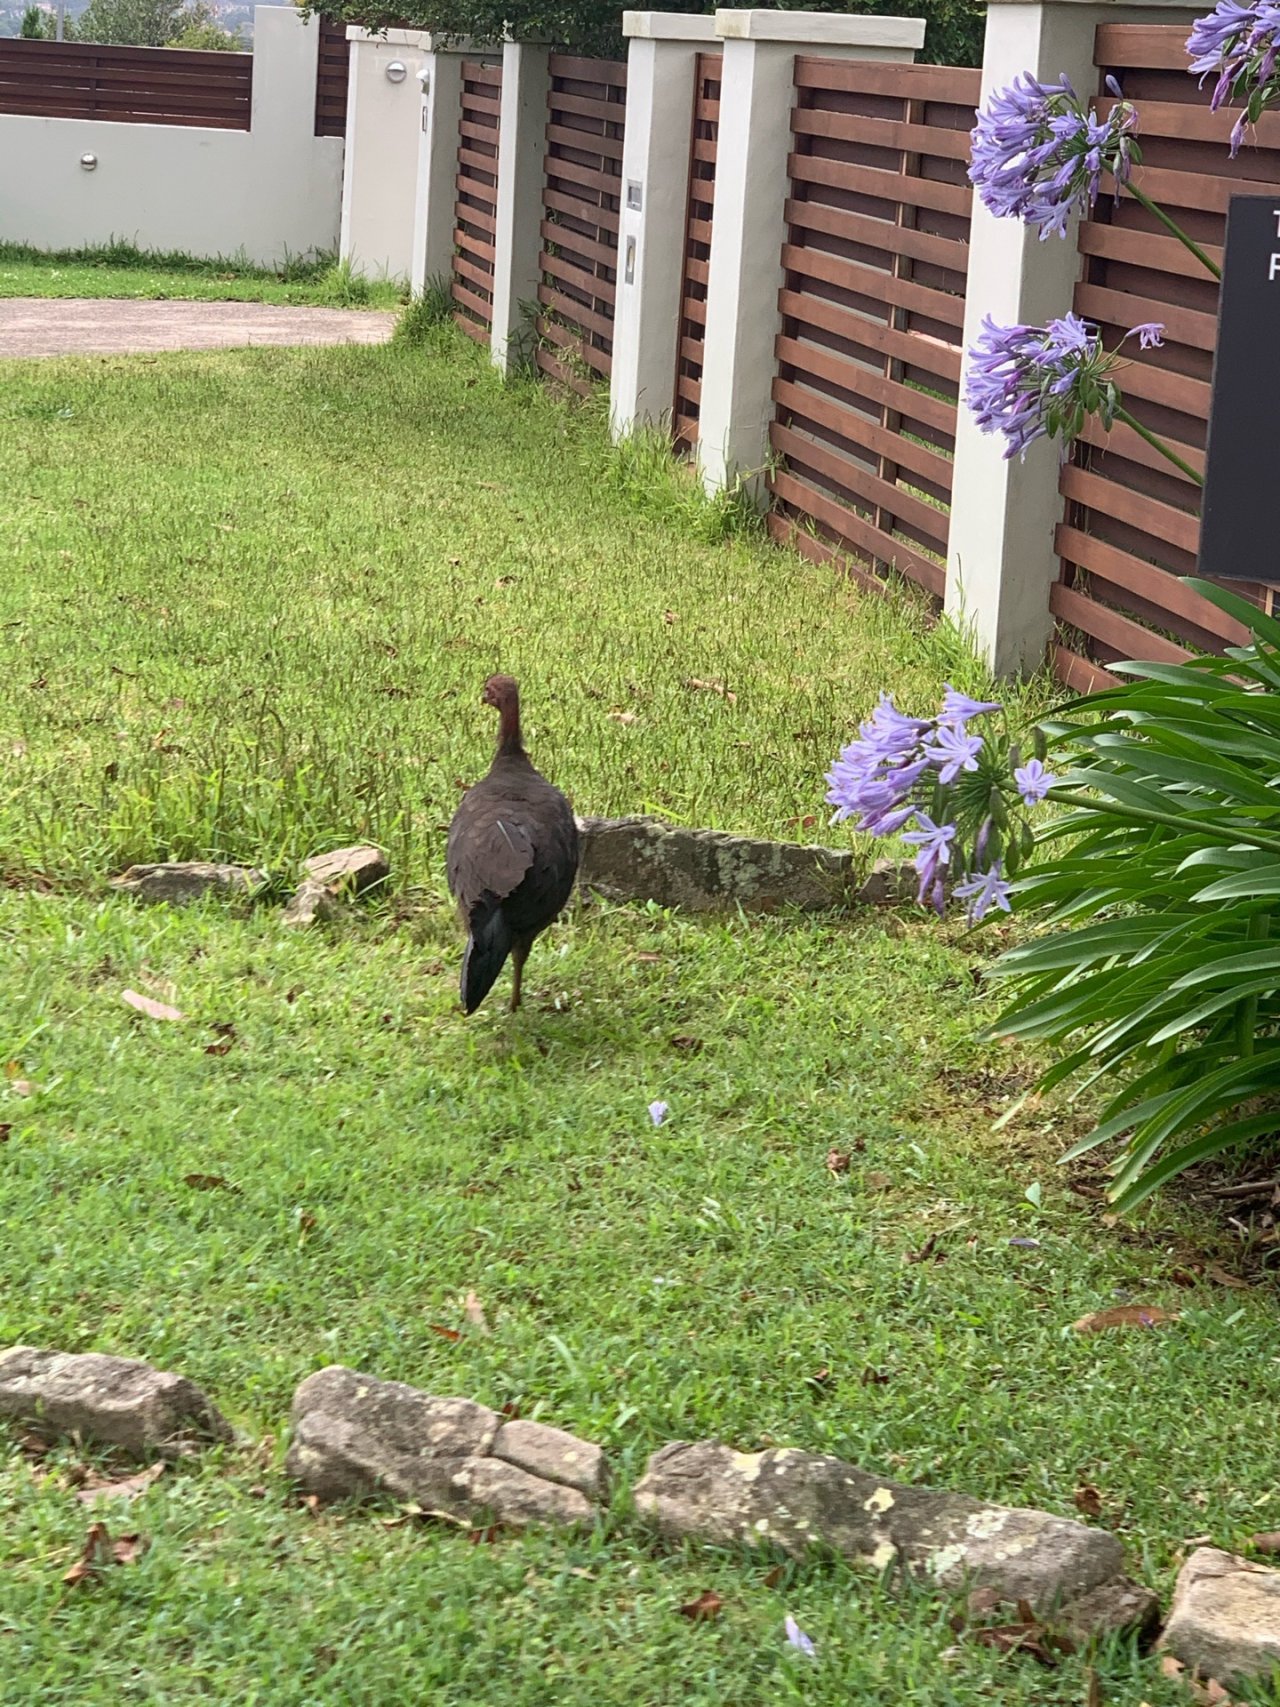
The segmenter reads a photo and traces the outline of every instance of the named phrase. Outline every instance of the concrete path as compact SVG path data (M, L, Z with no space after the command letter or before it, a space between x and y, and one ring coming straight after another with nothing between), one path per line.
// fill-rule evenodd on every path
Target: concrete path
M99 355L254 346L305 346L382 343L389 338L397 316L392 312L230 302L119 300L80 300L0 298L0 357L41 357L72 354Z

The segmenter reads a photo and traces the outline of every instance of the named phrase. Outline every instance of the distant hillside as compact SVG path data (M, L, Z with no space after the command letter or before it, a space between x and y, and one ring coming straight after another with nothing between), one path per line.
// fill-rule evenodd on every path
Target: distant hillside
M209 0L210 7L216 13L218 21L228 31L238 32L246 43L252 43L254 0ZM0 0L0 37L18 35L25 6L25 0ZM67 0L65 8L66 15L72 18L78 17L88 4L88 0ZM258 0L258 3L272 5L291 5L293 0ZM50 0L40 0L43 10L53 12L55 8Z

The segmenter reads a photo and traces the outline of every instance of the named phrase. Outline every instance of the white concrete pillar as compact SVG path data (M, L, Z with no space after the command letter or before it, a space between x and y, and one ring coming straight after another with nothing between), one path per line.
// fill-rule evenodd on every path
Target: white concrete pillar
M611 378L611 422L614 438L621 438L639 426L660 424L671 412L677 363L697 59L719 41L710 15L628 11L623 13L623 32L629 39L626 117L622 171L623 191Z
M485 50L468 41L450 42L447 47L437 45L429 35L422 36L425 47L412 64L414 87L419 93L416 187L409 272L412 293L420 296L430 282L450 278L454 248L456 188L462 102L464 59L489 57L497 50Z
M782 268L794 84L796 55L911 62L924 37L925 20L806 12L721 9L714 15L723 50L713 229L710 254L697 461L705 488L712 493L740 481L756 494L761 490L768 444Z
M415 74L432 38L418 31L390 30L379 36L356 26L346 30L351 43L339 255L362 274L408 280L411 271L417 191L420 124L419 84Z
M1004 461L1004 436L980 434L963 402L965 374L962 370L948 547L946 612L969 631L980 652L998 675L1011 675L1040 665L1052 631L1048 591L1059 574L1053 536L1063 508L1059 492L1060 452L1056 443L1036 442L1023 460ZM1081 95L1091 95L1098 86L1094 57L1095 29L1100 22L1184 23L1204 8L1203 0L1176 0L1164 5L1120 5L1074 0L989 0L982 81L982 100L1026 70L1049 82L1065 73ZM1074 218L1065 239L1041 237L1036 228L990 215L975 194L972 212L964 326L965 361L987 314L999 325L1042 324L1069 311L1080 266Z
M504 45L499 141L491 354L494 364L504 375L530 357L533 331L527 312L536 302L541 276L540 255L551 48L537 43L509 42Z

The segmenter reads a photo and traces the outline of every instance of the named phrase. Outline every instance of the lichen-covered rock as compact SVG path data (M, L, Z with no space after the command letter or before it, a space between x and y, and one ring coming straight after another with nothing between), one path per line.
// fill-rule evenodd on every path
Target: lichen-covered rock
M147 902L186 905L211 892L222 899L250 899L270 882L267 873L259 869L230 864L190 861L134 865L112 881L113 888Z
M600 1500L606 1487L606 1462L601 1448L560 1429L531 1420L517 1419L502 1424L491 1448L494 1456L545 1480L578 1490L590 1500Z
M1254 1563L1216 1548L1200 1547L1192 1553L1180 1571L1161 1646L1185 1664L1226 1685L1280 1671L1280 1570Z
M21 1423L48 1437L70 1436L123 1449L137 1457L183 1455L202 1441L230 1439L232 1431L199 1387L185 1377L155 1369L143 1361L98 1354L72 1354L17 1345L0 1352L0 1418Z
M434 1397L401 1382L388 1382L335 1365L311 1376L296 1390L287 1470L305 1489L325 1501L388 1494L460 1521L497 1522L515 1527L538 1523L574 1526L593 1522L596 1512L590 1494L604 1483L598 1448L546 1425L505 1423L492 1411L467 1399Z
M581 1491L544 1479L497 1457L474 1457L457 1467L452 1480L454 1493L469 1502L469 1514L477 1521L494 1521L515 1529L540 1524L569 1528L589 1526L595 1521L596 1509Z
M879 867L866 879L849 851L754 839L707 830L689 829L642 817L579 820L581 844L580 884L612 899L652 901L693 912L733 909L768 913L791 907L814 912L861 904L881 905L907 897L896 866Z
M360 894L375 884L384 881L390 874L389 860L382 850L373 845L363 844L338 849L309 857L302 866L308 879L333 893Z
M321 883L306 878L299 886L284 908L281 918L285 925L296 928L306 927L316 922L330 919L339 912L339 904L331 890Z
M1119 1543L1109 1533L1036 1510L999 1507L957 1493L899 1485L836 1458L784 1448L744 1455L716 1442L670 1444L652 1457L635 1493L636 1509L670 1539L699 1539L720 1546L769 1542L798 1557L816 1545L881 1569L898 1562L945 1590L991 1586L1003 1599L1027 1601L1038 1613L1059 1613L1091 1592L1121 1577L1123 1558Z

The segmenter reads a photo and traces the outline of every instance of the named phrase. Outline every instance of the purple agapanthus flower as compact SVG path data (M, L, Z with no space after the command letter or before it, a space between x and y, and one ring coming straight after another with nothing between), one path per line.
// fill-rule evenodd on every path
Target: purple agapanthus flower
M784 1621L784 1631L789 1645L810 1659L816 1659L817 1653L815 1644L805 1631L800 1627L792 1615L787 1614Z
M1036 805L1045 799L1056 778L1038 758L1033 758L1023 766L1014 770L1014 780L1024 803L1029 806Z
M998 702L979 702L945 684L943 700L938 721L960 729L973 717L1003 709Z
M1280 101L1280 81L1275 77L1280 56L1280 4L1275 0L1257 0L1249 6L1239 5L1233 0L1220 0L1213 12L1196 20L1185 45L1192 61L1190 71L1199 75L1202 83L1211 75L1215 81L1210 107L1216 111L1231 99L1244 108L1230 135L1230 153L1234 158L1242 145L1248 124L1255 123L1263 111Z
M951 845L957 834L957 825L948 823L937 824L922 810L917 815L919 828L904 834L903 840L919 848L913 864L919 877L918 901L922 905L931 905L940 915L945 908L945 892L942 869L950 864Z
M997 861L987 871L977 873L955 887L955 897L969 902L968 914L972 923L979 923L993 905L1006 912L1011 912L1010 885L1002 874L1001 863Z
M1163 347L1165 327L1163 323L1142 323L1128 330L1124 337L1138 337L1140 350Z
M997 217L1016 217L1039 228L1042 241L1054 232L1065 238L1070 213L1093 208L1104 169L1115 179L1117 195L1138 156L1134 142L1138 116L1132 104L1119 99L1102 122L1093 107L1086 107L1064 74L1057 83L1043 83L1026 72L1003 89L994 92L976 116L969 176L986 208Z
M1104 349L1097 327L1071 313L1042 327L1019 325L1001 328L987 315L979 339L969 350L965 402L982 432L1001 432L1007 441L1004 457L1024 456L1028 447L1040 437L1059 438L1064 457L1090 415L1097 414L1109 431L1123 400L1113 375L1122 364L1117 352ZM1124 336L1138 335L1141 348L1157 343L1162 328L1147 322Z
M656 1100L648 1104L648 1111L652 1124L656 1127L664 1124L669 1112L669 1105L666 1101Z
M938 767L938 781L944 785L953 782L961 771L973 772L978 768L977 757L983 747L982 736L966 734L963 729L949 724L939 723L931 740L923 749L926 758Z

